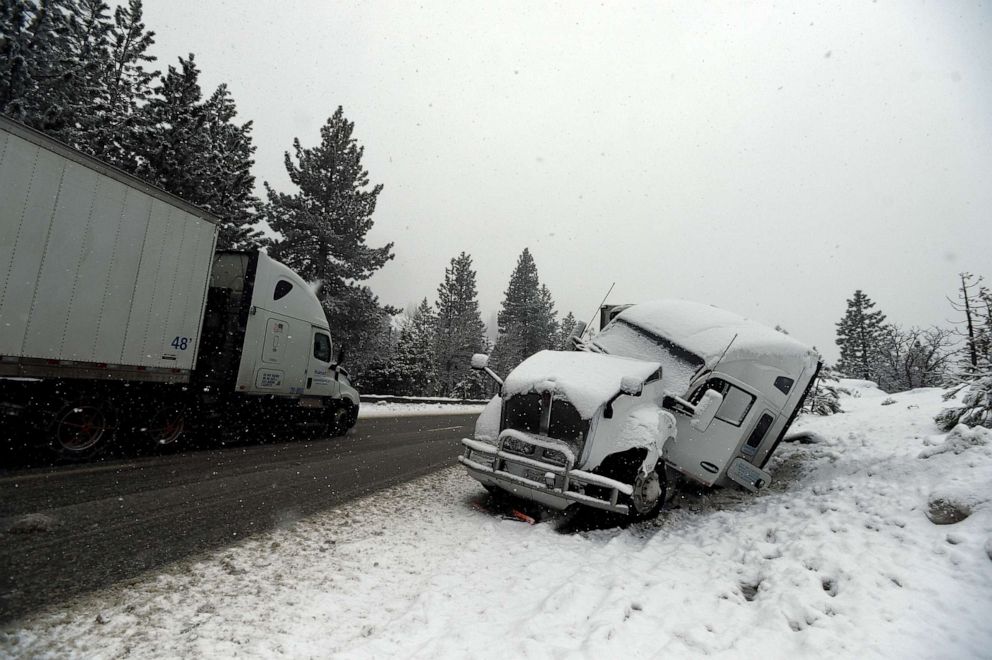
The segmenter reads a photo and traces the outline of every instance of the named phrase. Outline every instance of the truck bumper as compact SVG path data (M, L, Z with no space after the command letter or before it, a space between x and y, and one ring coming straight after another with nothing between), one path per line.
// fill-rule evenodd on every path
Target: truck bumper
M629 506L618 502L620 495L630 495L633 491L632 486L597 474L580 470L574 468L574 458L567 452L561 452L565 458L565 465L541 461L506 450L507 439L516 440L515 445L553 448L555 443L546 438L508 429L501 433L495 445L467 438L461 439L465 451L458 459L471 476L482 483L500 488L510 493L554 509L562 510L575 503L621 514L628 514ZM604 498L596 497L585 493L585 486L594 486L609 494Z

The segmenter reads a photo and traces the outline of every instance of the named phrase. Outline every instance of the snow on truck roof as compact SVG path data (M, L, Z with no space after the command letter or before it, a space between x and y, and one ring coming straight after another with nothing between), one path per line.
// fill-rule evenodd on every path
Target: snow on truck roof
M750 359L772 364L812 364L817 358L812 349L788 335L736 314L705 304L682 300L660 300L633 305L619 314L616 318L630 323L669 340L704 359L708 367L712 367L736 335L735 339L723 359L729 361Z

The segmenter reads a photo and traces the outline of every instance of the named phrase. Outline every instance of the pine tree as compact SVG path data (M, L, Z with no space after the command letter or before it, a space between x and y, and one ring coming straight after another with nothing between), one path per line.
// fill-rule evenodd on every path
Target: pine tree
M830 415L842 412L839 393L850 393L842 387L838 378L831 367L825 363L823 363L816 379L803 405L803 412L824 416Z
M847 310L844 316L837 324L837 344L840 349L840 358L836 366L837 370L850 377L873 380L877 378L879 353L884 335L885 315L880 311L874 310L875 304L860 290L856 290L853 297L847 300Z
M438 289L436 343L434 354L437 361L437 393L441 396L452 396L460 383L463 390L469 382L472 372L470 364L472 354L482 351L484 344L485 327L482 321L477 298L476 274L472 267L472 258L464 252L451 259L450 265L445 271L444 279Z
M138 175L170 192L219 216L222 220L217 249L254 247L249 227L254 221L252 210L259 204L253 193L254 179L250 173L255 149L251 141L251 122L239 126L232 122L237 110L226 85L220 85L209 99L203 101L194 57L191 53L187 59L179 58L180 69L171 66L155 91L155 95L141 110L144 135L136 149L139 160Z
M576 320L572 312L568 312L566 316L560 321L558 337L556 343L556 349L562 351L572 349L568 341L572 331L576 324Z
M101 72L108 58L110 22L107 5L101 0L51 0L36 2L24 0L0 0L0 111L78 147L81 127L100 120L96 101L101 95Z
M298 138L293 141L293 155L285 153L285 165L291 181L298 189L292 194L278 192L266 183L268 199L263 215L272 228L283 236L272 244L270 253L308 280L320 283L319 296L327 314L335 340L349 347L353 368L357 370L374 359L377 339L371 336L381 324L381 319L394 311L381 305L368 287L360 284L393 258L391 243L375 248L366 245L366 235L373 225L372 217L382 185L369 186L368 172L364 170L361 161L364 150L353 136L354 124L344 117L340 106L320 130L321 142L316 147L303 148Z
M81 137L80 148L110 163L129 171L135 171L137 167L135 144L141 140L146 130L139 110L152 96L152 84L160 74L157 70L147 71L144 65L157 59L147 52L154 43L154 32L146 31L143 21L143 9L141 0L129 0L128 5L115 8L113 24L110 28L108 58L103 67L103 79L96 107L99 120L89 124Z
M436 334L438 322L431 305L425 297L401 333L395 356L399 384L398 393L404 395L423 395L435 392L437 378L436 367L437 361L434 355L434 351L437 344Z
M985 371L984 367L990 360L990 344L992 344L992 305L988 291L982 284L983 278L963 271L959 276L960 283L956 300L948 299L954 311L962 316L956 321L957 328L954 333L963 339L963 345L960 351L959 367L957 376L960 380L967 381L980 377Z
M552 298L549 289L540 283L537 268L529 250L525 248L519 258L508 284L498 317L498 336L493 352L493 360L497 370L506 373L529 356L541 350L555 348L557 344L559 331Z

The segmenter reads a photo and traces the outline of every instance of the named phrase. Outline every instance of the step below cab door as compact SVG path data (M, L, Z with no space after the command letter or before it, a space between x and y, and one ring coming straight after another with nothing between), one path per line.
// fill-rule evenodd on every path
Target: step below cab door
M306 372L306 380L304 388L304 395L338 397L340 392L340 386L337 380L337 373L335 368L332 364L332 344L328 330L311 325L311 336L309 360Z

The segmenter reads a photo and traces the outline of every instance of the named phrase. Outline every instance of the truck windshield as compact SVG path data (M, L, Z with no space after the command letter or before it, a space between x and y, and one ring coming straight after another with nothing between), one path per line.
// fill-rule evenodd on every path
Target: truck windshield
M613 355L657 362L661 363L665 380L668 388L682 392L686 390L693 376L704 364L703 359L669 340L645 330L622 319L615 319L590 342L595 349Z

